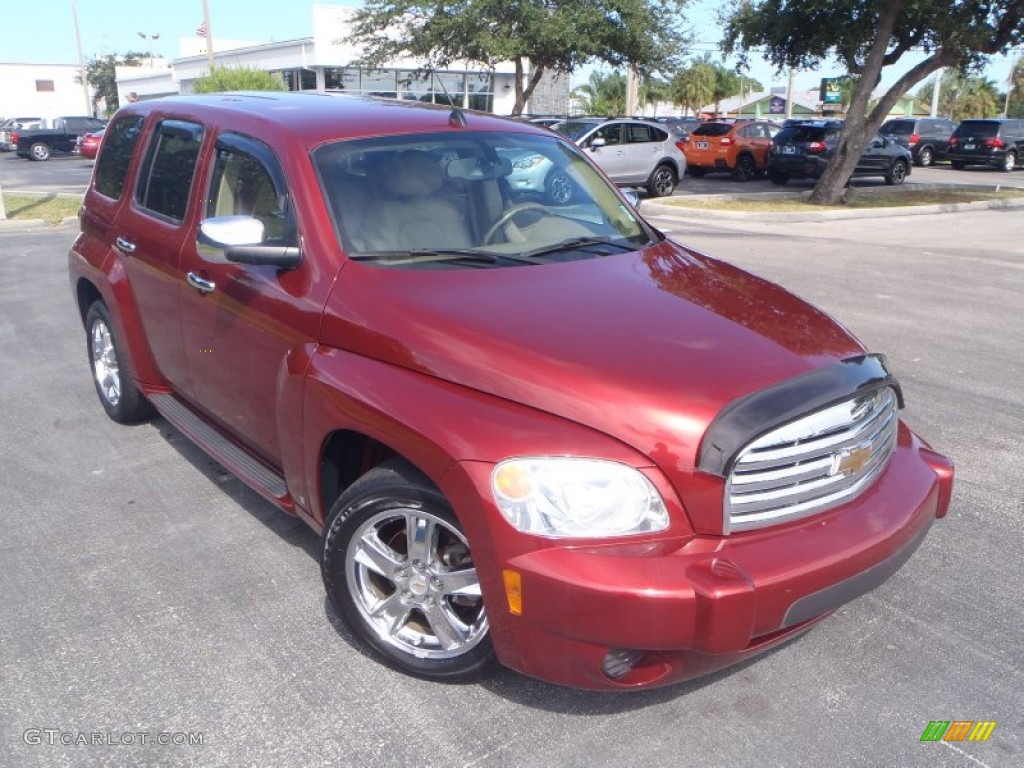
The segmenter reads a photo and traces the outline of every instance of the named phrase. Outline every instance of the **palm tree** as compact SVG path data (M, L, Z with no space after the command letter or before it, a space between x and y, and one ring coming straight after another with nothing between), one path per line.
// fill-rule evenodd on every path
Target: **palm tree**
M698 114L702 107L713 100L715 91L715 70L707 64L698 60L693 62L690 66L676 74L670 85L671 97L674 103L683 107L694 114Z
M594 115L621 115L625 112L626 90L626 79L624 75L618 72L604 73L597 71L592 71L587 83L576 88L573 92L585 114Z

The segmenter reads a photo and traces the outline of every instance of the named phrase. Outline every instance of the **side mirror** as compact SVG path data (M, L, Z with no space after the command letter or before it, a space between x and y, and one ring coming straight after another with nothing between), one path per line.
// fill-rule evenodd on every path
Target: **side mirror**
M597 149L606 145L606 140L601 137L594 137L590 142L589 148L593 151Z
M634 189L623 190L623 195L626 199L633 207L638 209L641 201L638 192Z
M273 266L283 269L293 269L301 263L301 250L293 246L269 246L263 244L265 233L263 222L253 217L241 215L231 215L207 219L201 222L198 237L198 252L204 260L217 263L231 262L244 264Z

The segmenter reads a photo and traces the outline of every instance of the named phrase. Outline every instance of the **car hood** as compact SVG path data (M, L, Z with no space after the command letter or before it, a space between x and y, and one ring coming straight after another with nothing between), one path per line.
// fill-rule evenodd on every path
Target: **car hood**
M645 454L669 474L692 471L703 432L721 408L737 398L831 362L864 352L862 346L835 321L786 291L734 267L666 241L643 251L559 264L462 270L390 269L349 262L342 271L328 305L323 330L323 343L381 360L569 419L617 438Z

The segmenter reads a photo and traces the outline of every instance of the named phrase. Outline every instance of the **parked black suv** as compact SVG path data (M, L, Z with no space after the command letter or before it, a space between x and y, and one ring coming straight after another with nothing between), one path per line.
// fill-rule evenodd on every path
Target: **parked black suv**
M901 118L887 120L878 131L880 135L895 140L910 150L915 164L924 167L930 166L937 160L946 159L949 145L949 141L958 124L947 118Z
M949 156L953 168L959 170L968 165L986 165L996 167L1008 172L1013 170L1024 155L1024 120L1016 119L968 119L960 123L950 140Z
M802 123L785 127L774 137L767 163L767 176L773 183L782 185L792 178L819 178L833 155L843 127L843 121L829 120ZM893 185L902 184L911 171L912 161L910 150L895 141L876 135L863 151L854 172L854 176L882 176L887 184Z

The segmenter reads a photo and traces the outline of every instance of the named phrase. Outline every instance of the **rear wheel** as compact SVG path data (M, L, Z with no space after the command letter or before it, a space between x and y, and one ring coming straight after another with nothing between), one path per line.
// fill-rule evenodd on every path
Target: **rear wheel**
M102 406L110 418L117 422L127 424L143 421L154 415L154 410L135 384L131 365L116 334L108 309L102 301L95 301L86 313L87 349L93 375L93 381Z
M1009 172L1014 170L1016 166L1016 156L1014 152L1008 151L1006 154L1002 168L1003 172Z
M771 183L778 185L784 185L788 182L789 178L787 174L777 171L769 171L767 175Z
M665 163L657 167L653 172L646 186L648 193L651 197L662 197L671 195L675 188L677 183L676 173L674 169Z
M342 494L333 507L324 533L321 564L323 580L330 600L350 629L398 670L420 677L451 682L476 678L496 664L475 563L468 542L445 498L430 481L405 461L391 460L369 471Z
M908 168L907 163L903 160L896 160L892 165L889 171L884 178L887 185L900 185L904 183L908 174Z
M756 164L753 157L745 154L740 156L737 160L736 166L734 168L732 174L735 179L742 182L748 181L755 177L756 173Z
M934 160L934 155L931 147L924 147L918 153L916 161L920 167L927 167L933 164Z
M29 157L33 160L40 161L44 161L49 159L51 152L50 147L46 144L42 142L35 142L30 148Z
M951 166L953 170L963 170L965 166L965 163L961 161L951 161Z

